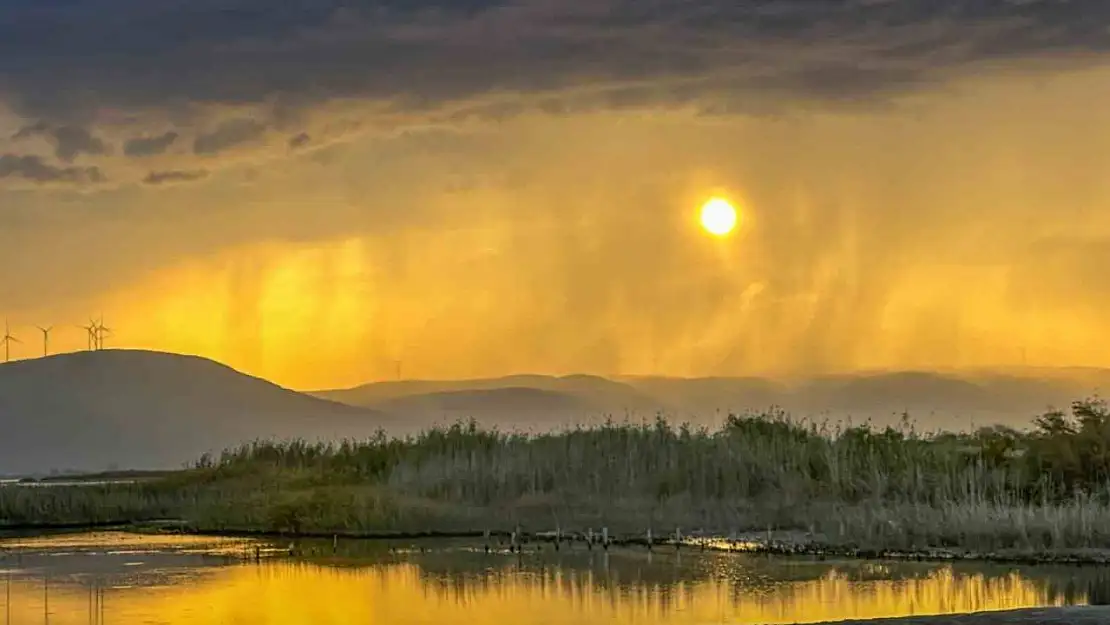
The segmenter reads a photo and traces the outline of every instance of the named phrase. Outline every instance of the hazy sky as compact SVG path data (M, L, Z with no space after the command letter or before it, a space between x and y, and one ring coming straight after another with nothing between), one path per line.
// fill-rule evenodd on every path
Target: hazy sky
M195 352L297 388L342 386L401 373L405 377L460 377L528 371L553 373L782 374L879 368L1041 364L1110 365L1110 169L1110 3L1102 0L475 0L0 0L0 310L12 323L17 358L41 354L40 325L54 324L52 351L86 347L80 324L101 313L115 332L108 345ZM741 229L718 240L698 229L697 207L714 194L729 197L742 211Z

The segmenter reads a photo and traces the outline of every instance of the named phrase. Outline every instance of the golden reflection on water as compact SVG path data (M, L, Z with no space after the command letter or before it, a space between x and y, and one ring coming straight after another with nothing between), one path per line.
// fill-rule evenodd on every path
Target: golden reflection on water
M146 551L195 551L207 553L239 553L258 542L244 538L220 537L206 536L147 534L112 531L5 538L0 544L0 548L10 550L49 550L57 554L62 554L72 550L93 550L104 551L123 550Z
M339 568L287 561L190 569L188 577L170 575L160 579L157 571L135 572L136 581L148 575L155 581L118 584L104 590L102 601L83 578L53 579L45 589L42 578L9 577L9 588L0 588L0 600L10 591L10 623L27 624L49 622L58 625L97 623L101 611L106 623L225 624L442 624L466 619L471 625L533 624L694 623L778 624L919 614L978 611L1060 604L1041 587L1016 575L997 577L974 574L956 574L944 566L912 579L867 579L835 569L813 580L781 581L711 579L671 583L624 581L590 570L548 568L517 572L511 567L463 575L430 573L415 564L391 564L362 568Z

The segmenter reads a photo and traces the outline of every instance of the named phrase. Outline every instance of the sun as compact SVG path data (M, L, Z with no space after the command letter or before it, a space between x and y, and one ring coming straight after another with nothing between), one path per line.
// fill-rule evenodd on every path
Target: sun
M709 234L719 237L725 237L734 230L737 224L737 212L730 202L722 198L716 197L709 200L702 206L700 218L702 226Z

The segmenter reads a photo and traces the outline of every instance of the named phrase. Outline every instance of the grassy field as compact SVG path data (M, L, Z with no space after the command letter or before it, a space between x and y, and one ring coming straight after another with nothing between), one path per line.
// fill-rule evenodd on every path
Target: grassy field
M539 435L497 433L466 423L401 440L384 437L335 445L258 442L198 460L195 468L135 484L0 488L0 527L180 519L196 530L350 534L395 531L509 530L518 524L530 531L608 527L614 533L642 533L650 525L658 535L701 529L722 533L785 530L828 545L911 550L951 546L978 551L1110 548L1110 408L1098 399L1076 402L1069 411L1041 415L1026 432L996 427L964 435L916 432L908 421L900 428L840 427L794 421L779 413L732 416L716 431L675 427L663 421L640 425L618 424Z

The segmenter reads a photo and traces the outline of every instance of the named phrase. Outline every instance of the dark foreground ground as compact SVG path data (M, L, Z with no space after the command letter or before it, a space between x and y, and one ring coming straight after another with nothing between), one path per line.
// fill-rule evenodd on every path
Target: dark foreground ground
M1082 606L1084 607L1042 608L997 612L957 615L910 617L862 620L840 621L835 625L1067 625L1103 625L1110 624L1110 606ZM820 625L833 625L832 622Z

